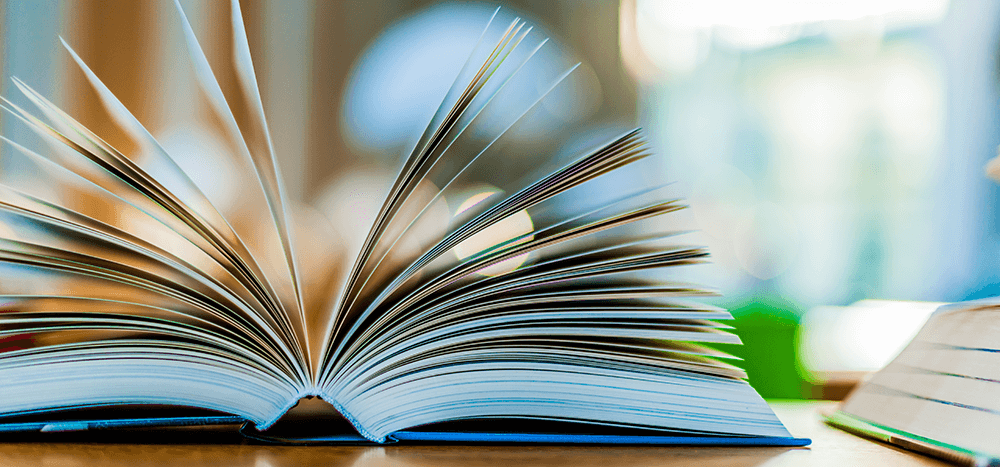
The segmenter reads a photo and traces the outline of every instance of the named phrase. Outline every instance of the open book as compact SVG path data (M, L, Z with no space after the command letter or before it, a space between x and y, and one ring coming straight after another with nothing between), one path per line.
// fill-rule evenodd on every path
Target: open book
M233 63L238 89L225 92L177 4L200 93L251 174L242 184L255 195L242 201L268 222L240 230L240 219L226 217L71 48L67 49L131 148L115 148L21 81L14 81L37 111L30 111L4 98L2 108L37 133L45 148L36 151L4 138L5 153L22 165L0 188L0 393L0 430L58 431L106 427L245 422L260 437L304 397L327 402L366 440L602 442L710 444L803 445L809 441L793 438L726 355L701 344L739 342L720 321L732 319L727 311L691 300L710 292L669 278L669 271L706 260L704 249L678 244L663 217L685 206L664 196L663 186L608 181L608 176L639 164L650 155L639 131L631 131L591 150L559 158L539 154L497 176L495 169L524 148L507 136L531 123L531 111L574 70L523 78L541 69L532 60L545 43L520 19L507 24L488 23L476 47L397 176L343 280L332 282L303 266L324 240L303 241L283 187L262 107L238 3L232 1ZM317 432L303 437L320 441L359 440L359 436ZM136 408L114 418L93 408Z
M1000 461L1000 333L1000 300L990 299L942 306L929 319L921 330L893 361L862 384L844 401L839 410L828 417L830 423L852 432L954 462L970 465L997 465Z

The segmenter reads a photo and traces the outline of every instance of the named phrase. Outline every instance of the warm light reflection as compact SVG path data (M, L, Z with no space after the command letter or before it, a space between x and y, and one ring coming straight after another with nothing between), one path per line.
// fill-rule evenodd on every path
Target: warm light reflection
M350 256L360 249L380 209L386 193L392 182L392 175L387 169L369 168L364 170L357 170L345 173L326 187L321 193L316 202L317 209L329 219L337 235L329 243L336 244Z
M329 240L329 246L344 252L345 257L356 258L376 219L393 181L393 173L383 167L374 166L345 172L342 176L328 185L317 199L316 207L330 222L336 234ZM394 267L411 262L432 247L446 235L451 214L447 199L440 194L440 189L425 178L414 187L397 211L393 221L388 224L382 236L386 248L391 247L391 251L384 252L383 271L390 271Z
M996 181L1000 182L1000 154L999 155L989 160L984 168L986 175Z
M0 221L0 238L4 239L17 240L21 240L20 236L16 234L14 230L4 223Z
M527 210L521 210L499 221L455 246L454 250L457 257L462 260L472 257L479 253L511 240L518 239L512 245L523 244L534 239L533 235L523 236L534 231L533 223ZM494 277L514 271L526 262L531 253L525 253L477 271L478 274ZM469 210L490 198L501 193L498 191L484 191L468 197L455 211L456 216Z
M191 180L223 215L232 215L238 212L245 203L240 195L246 188L241 186L238 168L224 141L217 135L200 125L187 124L170 127L155 135L162 147ZM156 179L171 179L175 173L170 167L158 165L164 163L164 159L152 159L152 163L145 168Z
M465 212L494 195L498 193L494 191L485 191L472 196L468 198L463 202L459 206L456 210L455 214L456 216Z

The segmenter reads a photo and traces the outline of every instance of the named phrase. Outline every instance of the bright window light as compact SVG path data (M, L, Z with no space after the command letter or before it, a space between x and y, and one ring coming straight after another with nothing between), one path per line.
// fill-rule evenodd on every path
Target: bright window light
M765 0L750 2L735 0L686 1L682 0L623 0L621 9L622 19L622 51L625 64L649 61L666 74L688 73L702 61L713 42L739 50L752 50L784 44L808 35L826 34L835 37L864 33L879 36L886 31L923 26L939 22L947 13L949 0L847 0L841 1L807 0ZM639 54L645 59L636 59Z
M820 306L811 309L802 317L797 345L804 370L808 373L807 377L815 382L824 382L856 379L862 374L879 370L891 361L910 342L934 311L944 303L882 300L863 300L846 307L834 306Z

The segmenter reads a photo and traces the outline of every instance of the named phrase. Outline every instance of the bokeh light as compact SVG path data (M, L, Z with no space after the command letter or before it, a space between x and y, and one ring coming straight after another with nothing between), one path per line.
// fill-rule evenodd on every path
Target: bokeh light
M526 243L534 239L534 235L530 235L534 230L533 222L527 210L521 210L510 215L474 235L455 246L453 250L461 261L502 244L506 247ZM499 276L514 271L520 267L528 260L531 253L524 253L475 272L478 274L488 276ZM467 197L455 210L455 216L459 215L481 203L501 194L501 192L492 190L485 190Z

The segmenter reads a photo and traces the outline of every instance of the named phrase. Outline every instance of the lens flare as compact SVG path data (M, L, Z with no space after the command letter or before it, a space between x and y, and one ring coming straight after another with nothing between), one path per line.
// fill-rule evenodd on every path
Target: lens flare
M534 230L533 222L527 210L521 210L497 222L455 246L454 251L459 260L464 260L502 244L509 242L505 247L526 243L534 239L534 235L530 235ZM509 273L519 268L528 260L530 253L525 253L477 271L477 274L494 277ZM459 205L455 213L456 217L502 192L491 190L486 190L469 197Z

